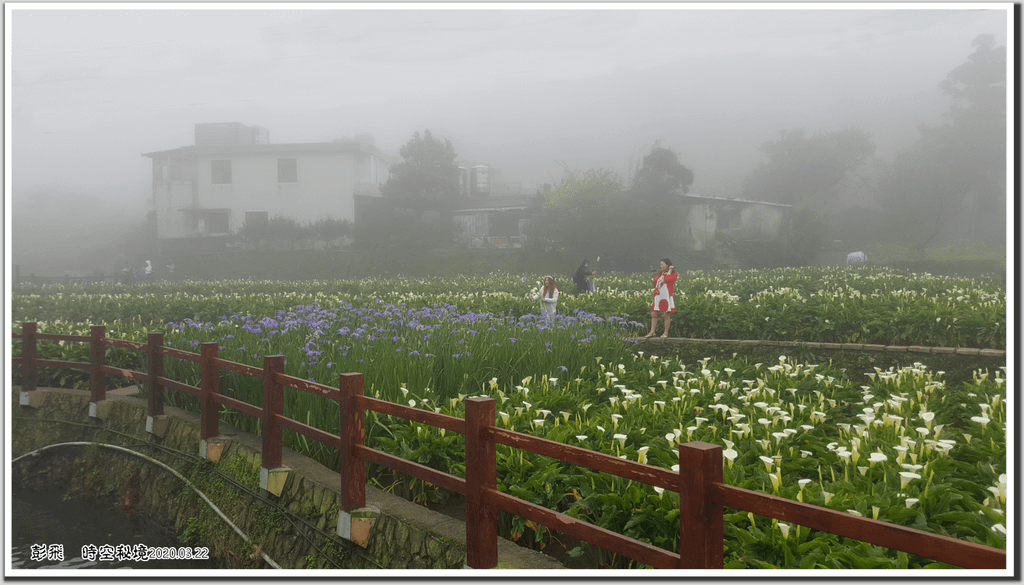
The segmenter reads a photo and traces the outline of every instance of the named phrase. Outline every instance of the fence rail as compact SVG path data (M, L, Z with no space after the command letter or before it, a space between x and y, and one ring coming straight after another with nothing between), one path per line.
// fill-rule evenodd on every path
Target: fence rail
M150 333L146 344L106 338L104 326L92 326L89 336L39 334L35 322L24 322L21 333L11 333L12 340L21 340L23 357L11 361L22 366L22 393L35 391L39 367L74 368L90 371L90 400L95 403L105 400L105 375L118 375L149 383L148 416L162 416L165 388L200 398L200 435L202 442L217 436L220 404L262 420L262 468L269 470L282 465L282 429L288 429L339 450L339 479L342 511L347 514L365 506L366 463L374 463L466 496L467 566L474 568L494 568L497 564L497 510L502 510L658 569L721 569L724 563L723 507L727 506L970 569L1006 569L1007 551L727 485L723 481L723 447L697 441L679 445L679 473L497 427L495 400L484 396L466 399L465 419L456 418L364 396L362 373L340 374L338 389L283 373L284 356L265 356L262 369L218 358L218 343L203 343L199 355L163 346L163 333ZM679 493L680 506L680 540L678 553L665 550L512 496L497 490L496 447L500 444ZM466 478L460 478L364 445L364 411L372 411L460 433L466 437ZM316 394L338 402L340 427L338 436L283 416L285 387ZM222 369L263 380L262 408L219 393L219 376ZM37 359L37 341L87 342L91 347L89 363ZM104 347L108 345L146 351L149 371L141 372L104 365ZM201 382L198 388L163 376L163 357L168 356L199 363Z

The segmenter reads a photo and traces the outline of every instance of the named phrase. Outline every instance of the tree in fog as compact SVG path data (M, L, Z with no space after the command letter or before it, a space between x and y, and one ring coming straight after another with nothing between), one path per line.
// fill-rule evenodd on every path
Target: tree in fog
M614 172L603 169L591 169L582 173L565 169L565 174L559 184L548 194L538 197L537 206L533 211L534 217L527 228L528 246L532 249L558 258L565 263L572 263L575 259L600 255L611 236L607 231L614 228L613 211L617 206L617 201L624 198L622 182Z
M329 216L328 217L319 219L310 226L313 236L316 241L322 241L328 248L336 246L340 243L339 241L350 234L352 226L350 220L339 220Z
M920 248L943 239L968 239L1001 243L1005 241L1006 179L1006 47L997 45L992 35L981 35L972 42L974 50L966 62L953 69L939 85L940 89L953 100L945 123L933 126L921 125L919 138L912 147L897 156L879 180L878 196L895 239L910 243Z
M795 206L814 205L821 207L831 207L843 181L874 153L875 147L869 135L856 128L817 133L809 136L801 129L781 131L778 139L764 142L760 148L768 160L754 170L746 179L743 189L744 198L764 200Z
M427 129L422 136L416 131L411 140L399 149L404 161L390 167L388 180L380 188L385 203L368 209L355 227L354 232L357 247L416 248L444 247L451 244L460 227L447 216L459 198L459 171L453 146L448 139L441 140L434 137Z
M297 243L301 243L305 239L310 239L311 234L310 229L300 224L294 219L281 216L275 216L266 221L246 221L236 234L245 242L246 248L262 248L272 241L276 243L278 248L283 249L286 242L291 250L295 249Z
M457 198L459 194L459 171L453 146L448 139L440 140L433 137L430 131L426 130L422 138L417 131L411 140L399 149L403 161L390 167L388 180L381 187L381 192L384 197L399 200L406 205L434 209Z
M241 227L237 230L237 236L240 238L247 249L260 248L263 246L265 241L271 238L271 233L268 219L260 219L254 220L247 218Z
M664 256L675 235L673 228L682 202L680 196L693 180L693 173L679 162L677 156L670 150L656 147L630 182L632 186L628 190L616 173L603 169L591 169L583 173L568 170L556 189L544 196L528 231L530 246L534 249L557 255L567 266L584 258L602 257L601 269L641 270L651 264L654 258Z
M840 218L835 214L841 203L838 199L840 189L873 155L875 147L869 135L855 128L824 132L808 135L801 129L782 131L778 139L763 143L760 148L768 160L750 173L744 183L742 194L745 199L763 200L792 205L791 234L785 251L779 252L788 256L787 262L795 264L813 264L819 250L832 240L831 234L834 225Z
M678 155L670 149L658 146L654 146L648 154L644 156L640 169L635 173L631 182L631 189L636 197L651 200L663 200L675 192L687 193L694 179L693 172L679 161Z
M642 160L640 167L632 177L629 196L630 206L619 211L619 215L630 218L628 228L631 234L623 236L632 240L621 246L624 267L635 270L647 265L654 258L664 257L669 250L678 249L675 245L681 219L682 195L686 194L694 180L694 173L679 160L679 155L669 148L661 147L656 144Z
M287 242L291 250L295 249L296 245L308 236L308 231L294 219L281 216L275 216L269 220L268 228L270 237L280 242L283 249L283 243Z

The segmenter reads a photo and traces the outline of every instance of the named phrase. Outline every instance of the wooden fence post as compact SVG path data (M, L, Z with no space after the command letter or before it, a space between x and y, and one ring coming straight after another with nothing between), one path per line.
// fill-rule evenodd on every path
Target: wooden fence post
M497 509L486 504L485 493L489 490L496 490L496 444L487 437L486 428L495 426L496 405L492 397L473 397L465 400L466 519L467 566L474 569L488 569L496 567L498 559Z
M690 442L679 446L680 474L680 569L722 569L724 561L723 506L713 501L712 484L722 482L722 446L703 442Z
M37 386L37 372L38 370L36 362L37 356L37 322L23 322L22 327L22 356L23 360L22 365L22 392L28 392L35 391Z
M263 383L262 460L261 467L271 470L282 466L282 450L283 428L276 415L283 415L283 386L276 378L276 374L284 371L284 356L279 354L274 356L264 356Z
M201 380L200 393L201 425L200 432L202 456L207 457L205 448L208 440L219 435L219 405L212 399L219 391L219 368L213 360L219 356L219 346L217 342L206 342L201 344L201 353L200 366Z
M102 369L105 364L105 347L103 343L106 327L101 325L91 327L90 332L91 360L91 369L90 388L91 394L90 401L95 404L105 400L105 394L106 376Z
M340 455L339 466L342 512L349 513L365 506L366 463L355 455L355 447L364 443L364 411L356 405L356 399L364 394L363 373L342 373L340 377Z
M160 332L148 333L147 356L149 373L148 404L148 416L152 418L164 414L164 402L163 385L156 380L163 375L163 355L158 349L163 346L164 334Z

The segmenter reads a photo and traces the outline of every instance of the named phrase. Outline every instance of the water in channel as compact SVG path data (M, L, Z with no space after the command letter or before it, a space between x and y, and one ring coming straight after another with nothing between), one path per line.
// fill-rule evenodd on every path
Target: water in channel
M151 559L147 561L132 559L129 551L141 552L137 545L161 549L161 554L172 547L177 551L185 552L173 535L140 512L124 509L121 505L93 500L65 500L63 490L34 491L14 484L8 518L11 522L11 568L16 569L148 569L217 569L219 564L214 560ZM50 545L62 545L63 561L57 551L62 549ZM188 552L193 552L201 547L191 546ZM126 545L118 551L114 550L119 545ZM100 549L104 544L114 548ZM90 547L83 555L83 546Z

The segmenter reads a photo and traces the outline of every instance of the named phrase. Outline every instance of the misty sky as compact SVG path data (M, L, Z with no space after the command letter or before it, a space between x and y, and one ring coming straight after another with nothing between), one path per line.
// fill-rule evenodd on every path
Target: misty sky
M691 191L731 197L760 158L758 146L784 129L803 128L809 133L855 126L871 134L883 158L912 143L921 123L938 123L951 104L937 84L972 52L971 41L984 32L1007 44L1011 4L797 5L720 5L658 4L649 9L613 4L537 5L391 5L313 4L302 10L275 4L231 5L217 9L195 4L84 5L86 9L47 9L46 5L7 3L9 181L16 193L47 185L142 205L150 194L151 161L140 153L192 145L195 122L235 122L268 127L272 143L325 141L369 133L379 148L395 157L417 129L450 139L460 158L484 162L503 171L500 179L537 183L559 181L563 164L578 171L600 166L625 173L656 141L675 150L696 175Z

